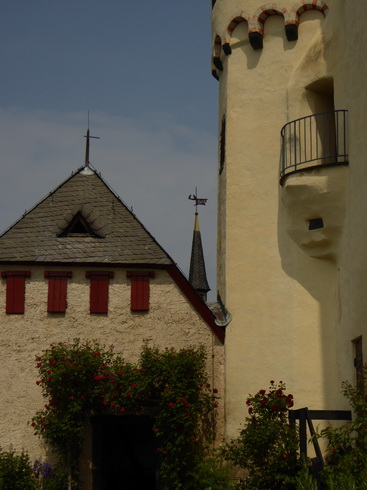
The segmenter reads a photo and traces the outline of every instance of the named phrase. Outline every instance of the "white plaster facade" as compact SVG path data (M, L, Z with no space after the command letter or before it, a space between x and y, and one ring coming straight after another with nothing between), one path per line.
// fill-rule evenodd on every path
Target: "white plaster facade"
M365 129L367 124L365 81L367 36L364 26L365 4L357 0L300 1L288 0L264 4L256 0L216 0L212 12L214 73L219 79L219 124L226 118L225 159L219 178L218 207L218 292L233 318L226 335L226 437L234 436L246 414L243 403L247 394L268 386L269 380L284 380L295 398L296 408L325 409L348 409L348 403L340 394L342 380L356 381L354 339L362 336L365 355L367 333L365 296L367 271L366 186L367 178ZM280 130L286 123L305 116L334 109L348 110L348 138L349 165L315 169L292 174L279 184ZM284 27L297 10L304 11L299 17L298 40L288 41ZM263 26L263 48L254 50L249 39L249 32L260 31ZM325 223L322 229L309 230L309 221L321 217ZM264 10L265 23L255 23Z

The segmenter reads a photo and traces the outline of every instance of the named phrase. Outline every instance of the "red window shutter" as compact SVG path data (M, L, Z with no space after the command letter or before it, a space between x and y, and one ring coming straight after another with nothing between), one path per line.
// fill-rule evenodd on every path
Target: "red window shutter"
M25 304L25 279L31 275L30 271L9 271L7 272L2 272L1 275L6 278L6 314L24 314Z
M72 272L60 271L50 271L45 273L45 277L49 279L48 284L48 302L47 311L52 313L61 312L65 312L67 304L66 302L67 294L67 279L72 276Z
M113 272L93 271L86 272L86 277L90 279L90 313L108 313L109 282L109 278L113 278Z
M149 279L154 276L154 272L150 271L128 271L127 275L131 280L131 311L148 311L149 309L150 283Z

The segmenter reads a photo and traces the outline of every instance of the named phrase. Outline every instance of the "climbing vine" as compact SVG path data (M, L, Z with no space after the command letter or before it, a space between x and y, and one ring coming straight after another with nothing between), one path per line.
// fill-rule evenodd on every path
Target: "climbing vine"
M89 417L93 414L114 414L122 416L127 413L154 414L154 431L156 439L156 449L160 457L160 479L164 489L194 488L196 470L202 460L202 451L212 436L217 402L217 389L210 386L205 371L206 356L203 347L181 350L167 349L162 352L144 345L139 360L136 364L127 362L111 349L105 349L96 343L83 343L76 339L72 345L62 344L53 345L36 358L36 366L40 374L39 385L47 402L44 409L37 412L31 421L35 432L54 448L70 476L70 480L76 487L78 480L78 461L83 442L82 434Z

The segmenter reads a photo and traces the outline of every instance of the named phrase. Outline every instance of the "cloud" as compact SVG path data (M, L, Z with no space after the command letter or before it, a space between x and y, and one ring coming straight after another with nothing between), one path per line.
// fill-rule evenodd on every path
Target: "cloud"
M91 113L91 134L102 138L91 140L90 161L119 196L133 211L151 233L173 258L184 272L188 273L194 215L194 207L187 197L198 187L198 196L208 198L207 206L199 208L201 228L209 282L215 294L216 226L216 186L217 170L216 140L209 132L187 126L174 120L172 115L162 113L146 113L139 119L102 113ZM87 123L87 113L57 113L42 111L27 112L15 107L11 109L0 109L0 137L2 144L2 165L0 201L0 229L4 230L30 208L57 186L84 163L85 135Z

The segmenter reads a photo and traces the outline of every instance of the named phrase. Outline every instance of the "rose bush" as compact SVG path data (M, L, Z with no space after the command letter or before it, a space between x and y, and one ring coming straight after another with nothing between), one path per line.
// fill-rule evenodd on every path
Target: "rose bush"
M286 387L282 380L277 384L271 380L269 390L261 389L254 396L250 395L246 401L248 415L245 420L245 425L238 437L225 447L223 457L237 466L246 470L247 474L246 480L238 485L238 488L255 489L271 489L286 488L298 469L299 459L297 451L299 444L298 435L295 427L291 426L288 419L288 411L293 405L293 395L285 393Z
M181 350L167 349L162 352L144 345L138 364L128 363L110 349L106 350L96 343L81 343L77 339L73 345L59 344L52 346L35 359L40 376L36 383L42 388L43 395L47 400L46 406L33 417L32 422L35 432L55 449L76 487L78 479L78 462L82 444L82 434L88 417L93 413L122 415L126 412L154 414L155 423L153 428L157 443L157 451L160 457L160 476L162 488L195 488L195 469L200 464L204 449L214 434L215 408L218 404L217 389L210 386L205 372L206 356L204 348L192 348Z

